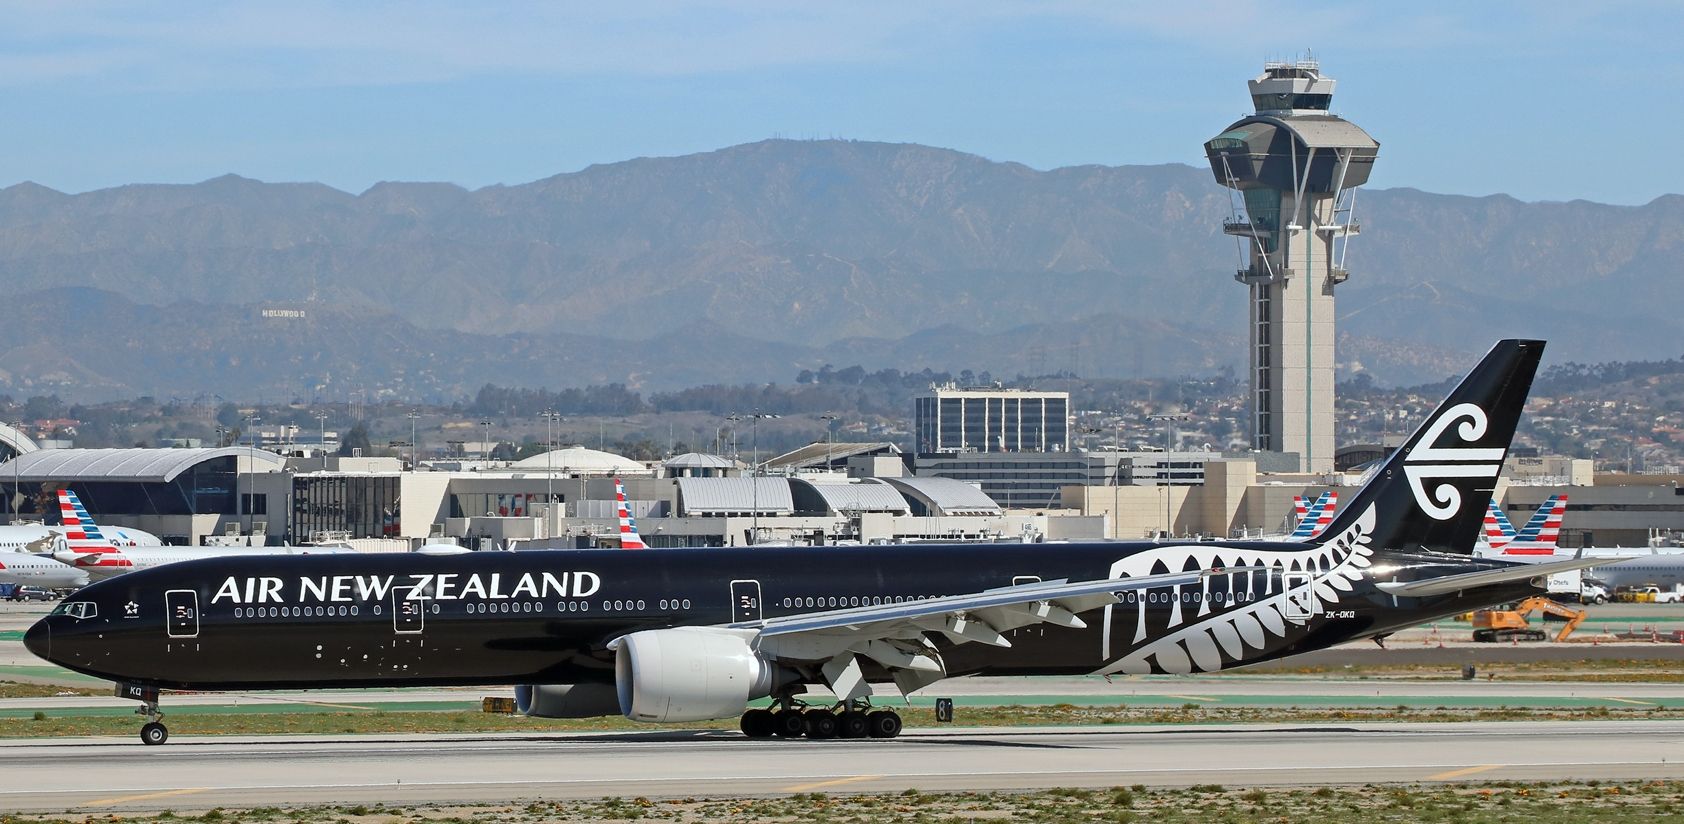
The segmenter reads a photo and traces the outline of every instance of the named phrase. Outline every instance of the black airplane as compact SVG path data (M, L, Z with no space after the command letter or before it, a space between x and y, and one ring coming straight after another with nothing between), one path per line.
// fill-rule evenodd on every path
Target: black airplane
M1472 558L1471 551L1543 350L1541 341L1501 341L1357 494L1321 536L1308 542L1109 542L1062 544L489 552L452 555L323 555L201 559L140 571L88 586L29 629L24 642L34 654L72 670L117 682L119 695L142 701L143 741L162 744L160 690L240 690L514 684L518 711L536 717L626 716L636 721L667 722L735 717L749 737L894 737L901 718L870 703L875 690L890 685L903 694L953 676L1187 673L1225 670L1392 632L1427 621L1534 594L1550 573L1596 562L1580 560L1531 565ZM798 699L815 686L834 692L835 702L810 707ZM772 709L748 709L749 702L770 697Z

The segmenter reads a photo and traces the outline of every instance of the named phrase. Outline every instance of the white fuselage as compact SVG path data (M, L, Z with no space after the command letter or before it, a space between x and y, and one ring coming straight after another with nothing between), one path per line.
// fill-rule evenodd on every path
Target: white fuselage
M1684 547L1589 547L1581 549L1558 548L1551 554L1506 554L1500 550L1492 551L1483 546L1476 547L1476 556L1531 563L1567 560L1581 556L1588 558L1607 558L1609 562L1587 570L1586 574L1614 588L1652 585L1665 588L1684 583Z
M56 560L23 552L0 552L0 583L27 585L56 589L80 587L86 585L91 578L87 572Z
M72 559L78 569L86 570L94 580L102 580L128 572L184 561L216 557L278 555L335 554L356 551L346 547L335 546L238 547L177 546L157 545L153 546L125 546L116 551L75 555Z

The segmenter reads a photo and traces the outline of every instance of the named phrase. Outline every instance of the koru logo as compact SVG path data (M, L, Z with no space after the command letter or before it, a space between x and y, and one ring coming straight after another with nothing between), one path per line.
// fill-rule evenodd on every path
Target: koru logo
M1430 424L1420 440L1420 444L1405 460L1404 470L1410 489L1418 506L1434 520L1448 520L1458 512L1462 504L1462 492L1452 483L1439 483L1430 490L1425 487L1424 480L1496 477L1500 471L1505 449L1441 445L1440 440L1454 424L1456 439L1469 444L1484 436L1488 425L1486 412L1475 404L1463 403L1452 407Z

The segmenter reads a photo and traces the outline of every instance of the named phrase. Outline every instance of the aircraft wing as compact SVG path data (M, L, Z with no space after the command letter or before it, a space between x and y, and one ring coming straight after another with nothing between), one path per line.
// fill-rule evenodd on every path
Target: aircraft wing
M1547 576L1555 573L1607 564L1607 558L1586 558L1581 556L1570 560L1538 563L1524 563L1513 566L1405 582L1382 582L1375 585L1382 592L1401 597L1420 597L1447 594L1477 587Z
M1197 584L1204 576L1253 571L1248 568L1225 568L1158 575L1073 582L1063 580L1029 583L968 594L816 612L730 624L728 628L755 633L758 650L776 659L794 663L819 664L826 681L843 699L871 694L859 672L859 656L889 669L904 694L945 678L945 667L932 639L939 635L954 644L977 642L999 647L1011 647L1005 632L1041 623L1080 629L1087 625L1077 614L1118 602L1122 592L1158 587Z

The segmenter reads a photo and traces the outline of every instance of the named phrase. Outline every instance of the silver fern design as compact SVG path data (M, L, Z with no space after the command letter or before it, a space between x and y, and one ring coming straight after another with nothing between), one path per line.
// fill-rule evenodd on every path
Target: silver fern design
M1102 640L1103 659L1110 662L1095 674L1129 674L1209 672L1232 666L1287 638L1291 630L1307 625L1311 618L1338 603L1371 563L1375 508L1372 503L1346 531L1322 544L1298 550L1269 550L1201 544L1155 548L1120 560L1111 567L1111 578L1122 578L1193 569L1254 567L1269 570L1230 573L1227 580L1208 576L1194 593L1191 587L1173 587L1164 592L1136 592L1132 601L1105 607ZM1130 648L1120 657L1112 661L1112 609L1134 609L1137 613ZM1154 632L1148 644L1147 622L1161 613L1162 605L1168 605L1166 632Z

